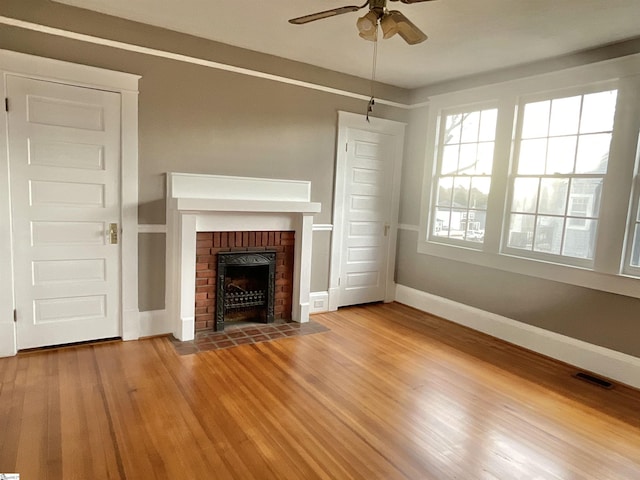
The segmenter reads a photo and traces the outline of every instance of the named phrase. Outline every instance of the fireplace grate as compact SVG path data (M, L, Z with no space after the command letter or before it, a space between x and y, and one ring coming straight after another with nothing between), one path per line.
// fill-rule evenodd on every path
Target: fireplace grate
M229 289L225 292L224 305L225 310L232 310L253 307L262 307L266 305L267 294L266 290L261 290L247 291L232 285L233 289Z

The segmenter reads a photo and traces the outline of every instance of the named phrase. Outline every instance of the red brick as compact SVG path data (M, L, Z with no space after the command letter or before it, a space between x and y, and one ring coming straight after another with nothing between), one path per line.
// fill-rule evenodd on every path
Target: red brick
M207 312L207 308L205 307L197 307L199 308L195 308L195 314L196 316L200 315L208 313Z
M206 300L207 298L207 293L205 292L201 292L203 293L195 293L196 305L198 300ZM198 306L200 306L199 304Z
M256 232L252 231L253 232L249 232L248 246L251 247L255 247L256 243Z
M201 271L210 269L209 268L209 264L207 263L196 263L196 271Z
M209 232L198 232L197 235L197 240L211 240L213 237L213 233Z
M196 247L199 248L210 248L214 245L212 245L212 240L202 240L196 242Z
M283 231L282 234L282 239L291 239L295 238L295 231Z
M208 283L208 279L204 278L197 278L196 281L196 287L199 286L207 285Z
M281 241L281 245L286 246L292 246L295 244L295 240L293 239L289 239L287 240L283 240Z
M196 255L207 255L210 253L210 249L205 247L206 248L197 248L196 251Z
M207 279L207 284L210 285L215 285L216 283L216 278L214 277L212 277Z
M207 278L214 277L215 275L215 273L213 271L209 270L205 270L201 271L197 271L196 274L196 278Z
M248 247L249 245L249 233L247 230L246 232L242 232L242 246Z
M279 246L281 243L281 232L274 232L274 245Z
M241 247L242 245L243 247L242 232L237 231L239 232L235 232L235 246Z
M275 246L275 232L271 231L269 232L268 233L268 245L271 246Z
M220 232L220 247L222 248L226 248L228 245L228 237L227 232Z
M267 247L268 245L268 232L262 232L261 237L261 246Z
M213 247L220 247L221 237L221 233L219 232L214 232L213 237Z

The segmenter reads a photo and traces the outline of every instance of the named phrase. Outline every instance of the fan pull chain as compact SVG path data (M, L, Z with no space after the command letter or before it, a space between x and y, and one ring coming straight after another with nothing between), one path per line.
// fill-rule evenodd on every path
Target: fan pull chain
M374 94L374 90L376 73L377 61L378 39L378 22L376 22L376 27L374 43L374 49L372 67L372 71L370 89L370 99L367 106L366 121L370 123L369 114L373 112L373 106L375 105Z

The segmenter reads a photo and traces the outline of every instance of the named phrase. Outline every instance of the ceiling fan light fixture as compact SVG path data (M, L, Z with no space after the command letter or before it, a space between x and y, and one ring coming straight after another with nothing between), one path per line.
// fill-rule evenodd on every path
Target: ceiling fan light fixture
M370 11L362 17L358 18L356 25L358 30L361 37L369 40L372 35L374 36L377 29L378 16L374 11Z
M386 39L390 38L398 32L398 26L393 14L391 13L386 13L380 21L381 28L383 33L383 38Z

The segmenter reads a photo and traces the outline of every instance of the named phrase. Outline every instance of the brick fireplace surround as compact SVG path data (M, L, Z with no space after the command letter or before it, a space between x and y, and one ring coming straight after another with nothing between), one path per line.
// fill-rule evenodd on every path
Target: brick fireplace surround
M194 340L195 335L195 306L196 278L203 278L196 276L197 233L227 232L227 249L229 232L234 232L234 245L239 232L246 234L250 246L251 232L267 232L275 236L276 232L295 232L291 310L291 320L302 323L309 322L309 300L310 288L313 215L321 211L321 204L311 201L311 185L309 181L297 180L241 177L169 172L167 178L166 308L176 340L184 341ZM211 248L215 248L212 234L211 247L207 247L211 257Z
M216 259L218 252L257 250L276 250L275 287L275 320L281 319L290 320L292 312L292 290L293 286L295 231L237 231L235 232L197 232L196 241L195 325L195 331L212 330L215 322L216 294Z

